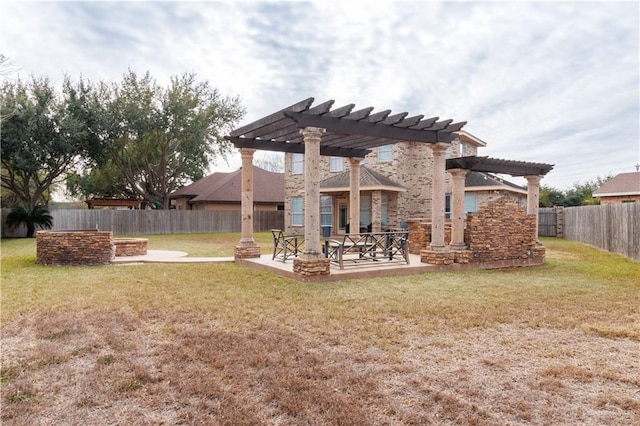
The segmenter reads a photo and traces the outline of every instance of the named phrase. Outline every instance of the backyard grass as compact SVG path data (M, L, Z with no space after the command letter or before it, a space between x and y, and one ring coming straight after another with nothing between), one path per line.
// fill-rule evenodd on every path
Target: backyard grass
M2 240L1 244L2 424L265 424L389 425L418 424L639 424L640 416L640 264L581 245L557 239L544 239L548 257L545 266L522 269L436 273L368 280L349 280L325 284L304 284L234 264L157 264L86 267L46 267L35 264L35 240ZM184 250L191 256L231 256L239 234L147 236L150 249ZM256 236L266 254L271 246L271 234Z

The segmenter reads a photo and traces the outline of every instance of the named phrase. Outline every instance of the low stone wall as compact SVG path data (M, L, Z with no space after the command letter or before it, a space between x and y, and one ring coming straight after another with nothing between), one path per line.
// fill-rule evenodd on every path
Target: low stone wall
M537 241L536 217L526 214L525 209L520 209L514 201L507 199L502 199L495 202L490 202L487 206L479 208L477 212L468 214L464 237L465 243L471 252L470 263L476 263L523 259L527 259L531 262L540 264L544 261L545 249Z
M524 209L519 208L514 200L505 198L490 202L486 206L480 207L477 212L467 214L466 226L464 232L464 241L467 249L458 250L447 246L441 249L433 250L428 247L431 236L431 224L422 220L409 221L410 239L410 253L421 255L421 262L446 267L456 264L464 266L484 268L502 268L539 265L544 262L545 248L539 244L537 238L536 217L527 215ZM445 242L450 243L450 227L445 224Z
M147 253L148 239L138 238L114 238L113 243L115 246L115 256L131 256L146 255Z
M77 231L38 231L36 234L37 251L36 256L36 263L46 265L92 265L107 264L111 262L115 255L115 248L111 231L79 230Z

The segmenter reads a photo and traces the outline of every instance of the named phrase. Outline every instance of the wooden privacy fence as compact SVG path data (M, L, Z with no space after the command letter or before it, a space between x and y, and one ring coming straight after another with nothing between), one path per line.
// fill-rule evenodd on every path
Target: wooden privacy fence
M88 210L65 210L54 210L50 212L53 217L53 230L71 230L98 229L102 231L111 231L117 235L160 234L235 232L241 232L241 211L205 211L183 210ZM268 231L273 228L284 228L284 211L254 211L254 232L261 232ZM9 210L3 209L2 219L2 236L24 236L25 230L10 230L6 228L5 219Z
M593 206L570 207L564 209L564 238L594 246L607 251L620 254L640 262L640 203L622 203Z
M554 237L563 235L559 231L559 220L561 216L562 209L552 207L550 208L539 208L538 235L541 236L552 236Z

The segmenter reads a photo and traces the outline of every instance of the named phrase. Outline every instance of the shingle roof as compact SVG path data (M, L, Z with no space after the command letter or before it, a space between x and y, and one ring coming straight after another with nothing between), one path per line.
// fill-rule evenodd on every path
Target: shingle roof
M364 190L383 189L393 191L406 191L404 187L390 179L366 167L362 166L360 168L360 188ZM326 190L343 190L348 191L350 187L350 172L346 171L323 180L320 183L320 188Z
M465 188L472 188L477 190L486 189L497 189L499 188L515 192L526 194L527 192L526 188L513 183L492 174L481 172L470 172L466 175L465 182Z
M640 195L640 172L632 172L628 173L622 173L617 175L608 181L599 188L593 192L593 196L597 197L606 196L635 195Z
M189 203L220 202L228 202L241 203L241 192L242 176L241 169L236 171L227 173L218 172L205 177L191 184L181 188L169 195L171 199L180 198L190 198ZM253 172L253 183L254 203L272 203L284 201L284 173L280 173L270 172L255 166Z

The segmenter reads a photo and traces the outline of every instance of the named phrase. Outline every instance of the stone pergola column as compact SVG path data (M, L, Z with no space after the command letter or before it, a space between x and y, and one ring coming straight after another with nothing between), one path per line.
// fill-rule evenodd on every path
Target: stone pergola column
M302 254L293 260L293 272L302 276L303 280L311 279L315 276L326 275L330 274L330 260L322 255L322 250L320 242L320 147L321 137L326 129L313 127L305 127L299 131L303 136L305 149L304 156L305 189L304 206L304 248Z
M539 203L539 192L541 176L537 175L524 176L527 181L527 214L535 216L536 229L536 233L535 237L538 238L538 223L539 219L538 215Z
M465 178L468 173L468 170L462 169L452 169L448 171L452 178L452 227L450 247L456 250L462 250L466 248L464 240L464 202L465 194L464 190L465 186Z
M242 160L241 205L241 238L234 251L234 258L251 258L260 257L260 248L253 238L253 161L254 149L242 148L240 151Z
M437 250L442 250L445 246L444 232L445 212L445 184L446 164L445 153L450 144L446 143L436 143L431 146L433 154L433 168L432 191L432 219L431 242L428 249Z
M360 233L360 164L362 160L361 158L348 158L350 175L350 196L349 219L349 233Z
M299 131L303 135L305 148L304 157L305 188L304 209L304 223L305 245L303 254L310 256L318 256L321 254L320 237L320 146L321 136L325 130L321 128L307 127Z
M372 232L382 232L382 225L381 221L382 215L382 191L378 190L372 192L371 196L372 202L372 208L371 212L372 218Z

